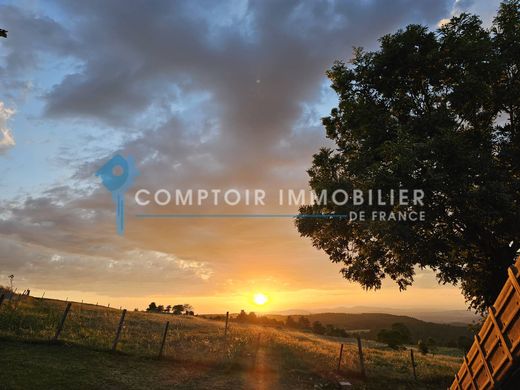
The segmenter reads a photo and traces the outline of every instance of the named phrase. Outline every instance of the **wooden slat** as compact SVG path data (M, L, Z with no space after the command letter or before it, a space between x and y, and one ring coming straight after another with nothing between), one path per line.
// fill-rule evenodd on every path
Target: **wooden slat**
M455 382L454 380L456 387L456 389L461 389L460 381L459 380L458 373L456 373L455 376Z
M516 291L516 292L520 297L520 286L518 282L517 278L513 270L513 267L509 267L508 270L509 279L508 279L513 286Z
M516 363L519 353L520 340L512 337L512 330L516 336L518 332L512 328L518 326L520 307L518 303L520 299L520 257L517 257L515 265L508 268L508 278L503 287L493 306L489 308L488 315L474 341L473 345L465 356L459 371L455 375L455 379L450 388L455 389L476 389L495 388L507 377L510 370ZM464 387L462 382L466 383L466 374L471 378L471 385ZM482 370L486 371L487 380L483 376ZM500 348L502 345L503 352Z
M475 335L475 342L479 352L482 362L483 365L490 379L490 381L493 387L494 387L495 381L492 373L483 350L480 343L480 339L478 335Z
M513 362L513 357L510 350L510 343L505 338L502 332L502 330L499 326L498 322L495 316L494 309L495 308L491 307L489 309L489 317L497 330L498 335L501 341L503 349L504 349L508 358L510 362Z
M472 385L475 390L478 390L478 388L475 382L472 371L468 363L467 357L464 354L464 364L466 368L467 373L469 376L471 380Z

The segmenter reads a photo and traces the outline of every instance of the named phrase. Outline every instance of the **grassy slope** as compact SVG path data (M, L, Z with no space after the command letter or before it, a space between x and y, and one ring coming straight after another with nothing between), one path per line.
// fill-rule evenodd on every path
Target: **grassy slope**
M203 389L207 383L212 383L215 389L228 389L241 388L244 379L236 375L229 375L229 369L216 369L210 366L188 364L180 365L170 359L160 361L144 357L120 354L114 354L73 345L53 345L38 343L23 343L11 341L0 342L1 349L0 362L4 369L0 370L0 388L5 389L113 389L165 389L175 387L186 389Z
M120 315L120 311L103 307L74 303L62 333L60 345L50 345L47 341L53 333L66 302L25 298L14 308L13 304L4 304L0 310L0 388L16 389L105 388L151 389L176 388L184 389L221 388L313 389L315 385L332 389L337 379L346 377L356 384L355 388L378 389L384 386L388 388L446 388L460 364L460 358L445 355L417 356L419 383L412 381L408 351L388 351L371 341L363 341L368 379L365 383L358 379L357 349L352 340L339 340L303 333L232 323L227 343L223 341L223 323L190 317L128 312L118 354L108 352ZM164 358L161 362L156 358L165 320L171 321ZM342 370L339 376L335 371L339 341L346 343Z
M426 340L430 337L436 339L439 344L445 344L450 341L457 343L459 336L473 337L467 325L456 326L422 321L408 316L394 315L382 313L363 313L359 314L339 313L321 313L317 314L305 315L311 322L319 321L323 324L329 324L349 330L369 330L367 337L375 339L378 333L381 329L390 328L393 323L403 323L410 329L413 340ZM282 316L270 315L269 317L284 321L287 316Z

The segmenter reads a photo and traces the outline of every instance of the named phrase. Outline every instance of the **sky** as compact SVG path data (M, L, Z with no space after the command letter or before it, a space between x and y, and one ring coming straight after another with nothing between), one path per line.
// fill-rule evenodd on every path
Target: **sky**
M25 0L11 1L0 0L0 28L8 30L8 39L0 38L0 285L9 285L8 275L15 274L14 285L21 291L28 288L36 295L142 309L152 301L162 304L190 303L201 313L247 310L256 312L353 306L423 307L463 310L466 306L457 286L439 286L430 270L417 270L414 285L403 293L389 280L378 291L368 291L341 278L340 268L298 234L292 219L142 219L135 216L144 210L134 200L135 189L262 188L272 192L279 188L307 188L307 170L320 146L331 146L320 120L338 103L324 72L337 60L349 60L353 46L376 50L379 37L410 24L423 24L433 29L460 12L477 13L488 27L500 2L487 0L229 1L94 1L82 2ZM140 174L126 196L126 230L123 236L116 234L114 202L94 172L117 153L133 157ZM297 213L297 206L268 206L260 212ZM145 212L191 212L170 206L149 206ZM217 213L229 212L224 206L205 205L196 212ZM253 296L260 291L270 299L265 306L254 305ZM233 212L255 212L259 209L242 206Z

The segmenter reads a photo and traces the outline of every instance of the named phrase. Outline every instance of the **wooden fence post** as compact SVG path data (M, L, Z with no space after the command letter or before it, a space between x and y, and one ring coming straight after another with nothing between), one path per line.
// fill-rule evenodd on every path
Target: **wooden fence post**
M229 316L229 312L226 312L225 328L224 337L225 338L227 337L228 327Z
M411 360L413 371L414 380L417 380L416 371L416 367L414 357L414 353L412 347L410 350L410 354Z
M160 349L159 354L159 358L161 358L163 354L164 345L166 340L168 330L169 326L169 321L167 321L165 327L163 335Z
M112 347L112 351L116 351L117 345L119 341L120 335L123 325L126 313L126 309L124 309L122 313L121 317L117 330L113 343Z
M5 295L3 292L0 296L0 308L4 300Z
M366 376L363 353L361 340L359 336L357 336L357 340L359 357L360 369L362 377L365 378Z
M340 369L342 360L344 344L342 343L340 347L339 357L338 362L337 370L339 373Z
M69 302L66 307L60 322L59 322L55 335L53 339L55 341L57 341L60 334L63 328L64 324L65 321L70 310L71 304L73 303Z

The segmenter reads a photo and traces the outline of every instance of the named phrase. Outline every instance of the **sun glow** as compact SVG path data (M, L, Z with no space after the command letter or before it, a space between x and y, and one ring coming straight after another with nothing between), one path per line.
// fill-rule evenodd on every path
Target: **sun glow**
M254 296L254 300L255 304L259 305L263 305L267 303L268 302L268 298L265 294L261 293L256 293Z

